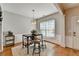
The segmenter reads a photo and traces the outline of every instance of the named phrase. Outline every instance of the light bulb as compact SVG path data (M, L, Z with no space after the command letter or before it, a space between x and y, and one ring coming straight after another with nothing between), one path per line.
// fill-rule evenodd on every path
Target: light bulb
M79 20L76 21L79 23Z

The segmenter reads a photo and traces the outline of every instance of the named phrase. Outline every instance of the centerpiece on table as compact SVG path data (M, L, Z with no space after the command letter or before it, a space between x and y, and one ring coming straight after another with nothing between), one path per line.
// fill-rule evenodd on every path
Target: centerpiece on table
M37 30L32 30L31 33L33 35L37 35L38 34Z

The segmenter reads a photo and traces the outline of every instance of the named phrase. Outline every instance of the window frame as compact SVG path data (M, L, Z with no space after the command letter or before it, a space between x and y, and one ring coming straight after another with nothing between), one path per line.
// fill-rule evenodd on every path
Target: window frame
M45 27L45 29L41 29L41 25L40 28L40 34L42 30L43 32L45 30L45 36L43 37L51 38L55 38L56 34L55 36L55 31L56 26L55 28L56 24L56 20L54 19L50 19L52 20L48 20L40 22L40 24L44 22L54 21L52 22L55 22L51 24L54 24L54 28L52 30L50 29L46 29ZM46 32L48 31L53 31L54 35L54 36L48 36ZM46 26L47 25L43 26L46 27ZM48 26L48 28L49 28L49 27Z

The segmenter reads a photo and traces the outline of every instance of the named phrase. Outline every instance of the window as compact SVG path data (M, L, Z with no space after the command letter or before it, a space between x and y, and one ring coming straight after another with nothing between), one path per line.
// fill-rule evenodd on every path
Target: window
M55 37L55 20L47 20L49 21L40 22L40 31L43 35L45 37Z

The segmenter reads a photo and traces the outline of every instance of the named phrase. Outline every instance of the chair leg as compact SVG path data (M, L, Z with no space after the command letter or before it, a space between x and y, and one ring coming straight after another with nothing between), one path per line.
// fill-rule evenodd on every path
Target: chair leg
M35 43L34 45L33 51L32 55L34 55L35 47Z
M34 44L33 52L32 55L37 54L39 54L40 57L41 48L40 50L40 42L38 45L38 53L35 53L35 51L37 48L36 49L36 44Z
M40 47L40 43L39 45L39 57L40 55L41 50Z

